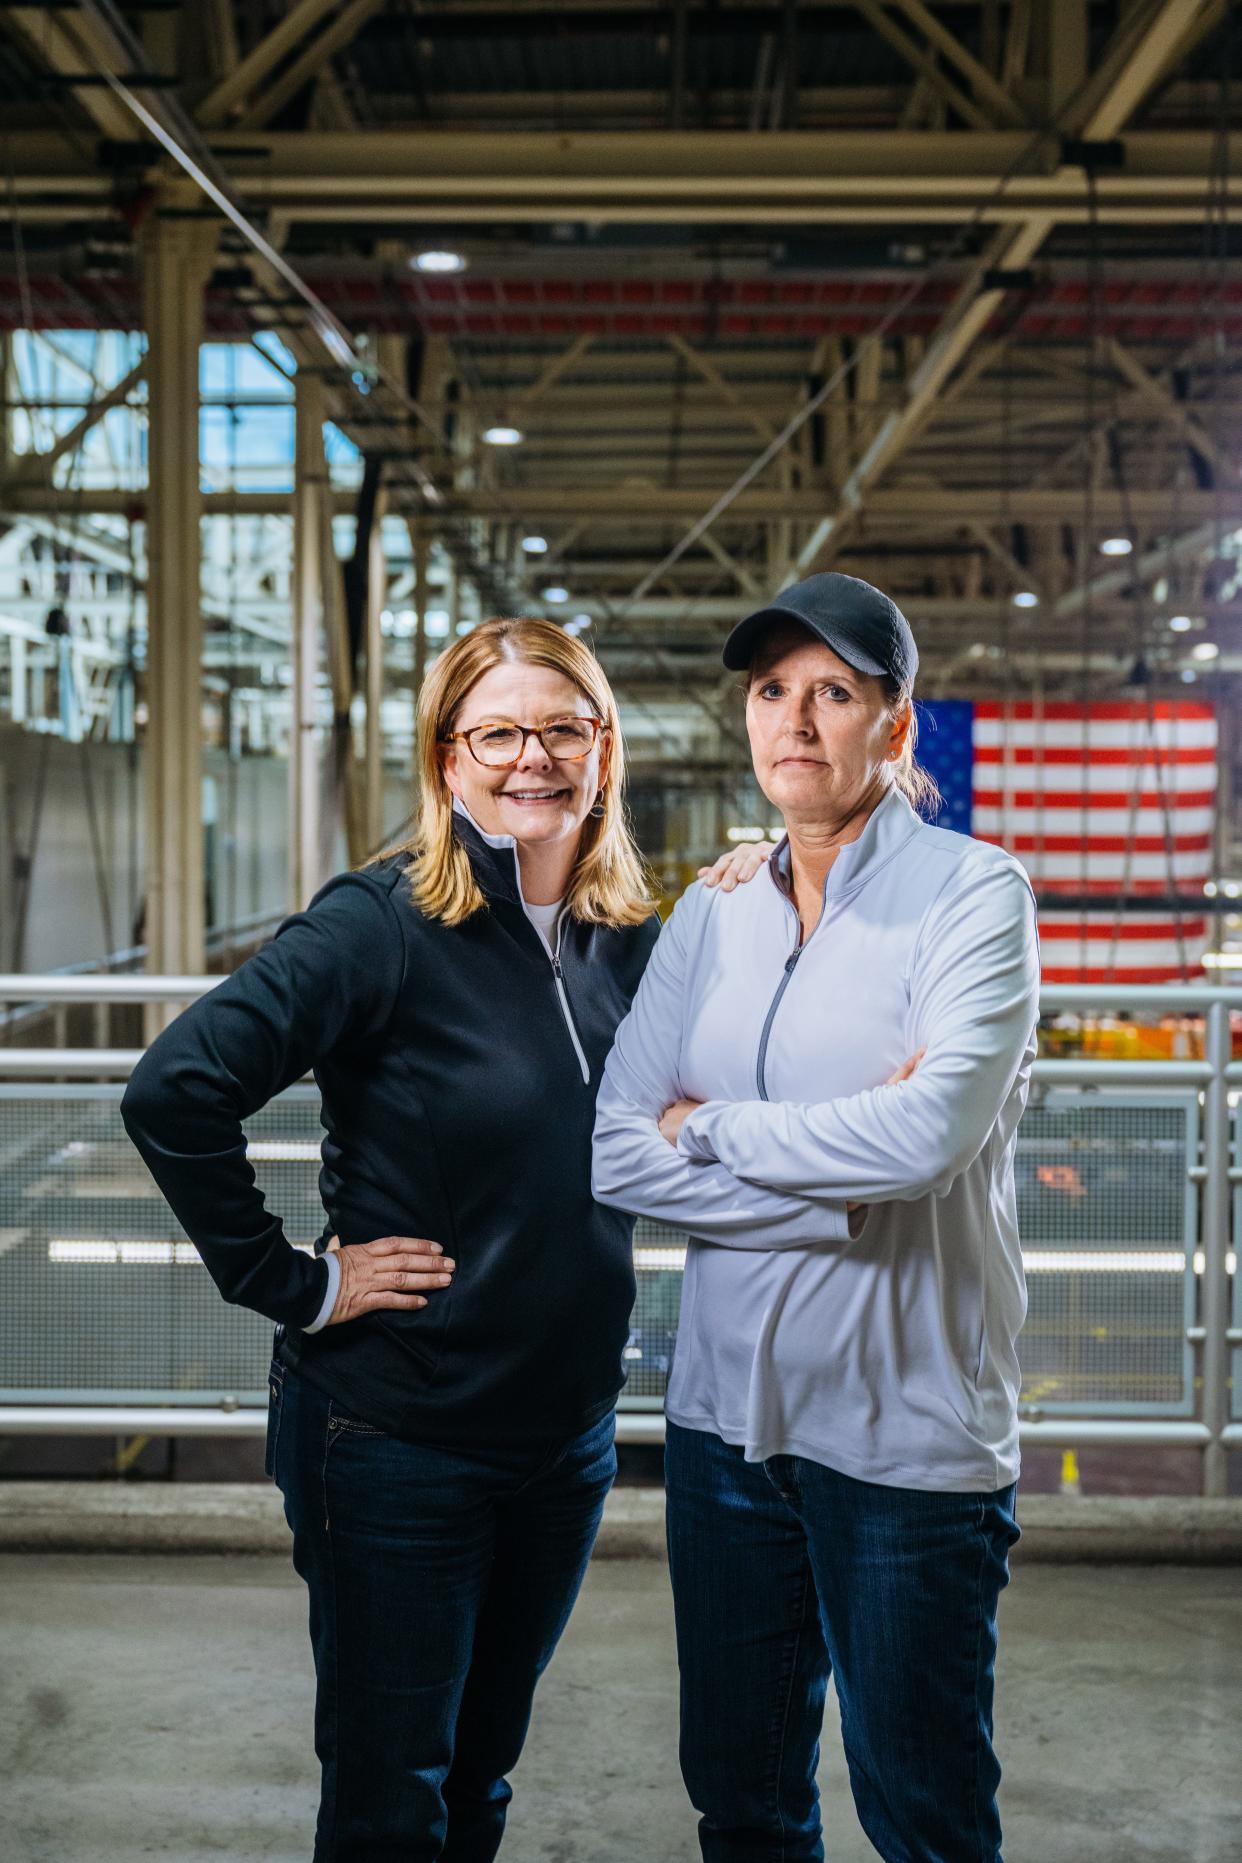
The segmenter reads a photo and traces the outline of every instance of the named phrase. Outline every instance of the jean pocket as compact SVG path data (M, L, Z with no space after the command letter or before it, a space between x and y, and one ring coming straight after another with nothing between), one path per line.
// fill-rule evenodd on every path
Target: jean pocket
M342 1435L372 1437L383 1437L385 1432L355 1415L343 1407L336 1400L332 1400L329 1405L328 1429L330 1437Z
M264 1462L265 1473L271 1480L276 1481L276 1460L284 1393L284 1367L274 1360L269 1371L269 1395Z

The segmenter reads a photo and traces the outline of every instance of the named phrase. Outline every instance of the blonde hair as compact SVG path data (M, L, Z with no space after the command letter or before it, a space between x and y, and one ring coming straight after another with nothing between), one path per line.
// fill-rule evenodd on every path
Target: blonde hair
M622 734L614 695L596 658L580 641L546 619L497 617L480 625L454 642L430 667L418 699L417 762L421 789L417 822L409 839L381 851L376 861L402 852L414 856L410 881L412 901L424 915L454 927L487 906L466 850L453 831L453 799L442 766L441 749L470 691L488 671L500 664L532 664L546 667L569 678L610 735L610 756L599 799L603 817L589 816L583 826L567 900L571 915L584 922L620 927L644 922L655 909L640 855L630 833L623 806L624 762Z
M943 797L935 780L927 770L914 759L918 736L918 717L911 688L893 679L884 679L886 700L894 719L908 706L910 710L910 722L899 757L895 760L889 773L892 783L920 813L933 816L943 807Z

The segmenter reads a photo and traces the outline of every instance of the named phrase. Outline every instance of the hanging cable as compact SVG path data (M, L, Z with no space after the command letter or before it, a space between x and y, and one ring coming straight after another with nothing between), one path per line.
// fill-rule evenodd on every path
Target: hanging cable
M1092 552L1095 529L1095 483L1098 457L1096 394L1099 341L1100 250L1097 189L1094 165L1087 163L1084 170L1088 197L1088 291L1085 341L1086 353L1086 381L1084 401L1084 519L1078 555L1084 597L1081 609L1079 702L1081 717L1080 750L1082 795L1081 808L1079 935L1079 969L1084 981L1088 970L1090 869L1089 852L1091 653L1094 631Z

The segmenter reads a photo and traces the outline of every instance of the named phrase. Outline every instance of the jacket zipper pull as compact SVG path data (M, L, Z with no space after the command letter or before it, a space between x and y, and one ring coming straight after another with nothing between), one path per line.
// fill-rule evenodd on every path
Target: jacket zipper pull
M792 973L797 964L801 954L801 946L799 949L794 951L787 960L784 967L786 974Z

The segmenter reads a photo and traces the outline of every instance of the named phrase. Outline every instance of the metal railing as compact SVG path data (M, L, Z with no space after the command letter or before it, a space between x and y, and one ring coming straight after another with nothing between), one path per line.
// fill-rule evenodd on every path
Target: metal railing
M1049 988L1042 1008L1203 1016L1203 1058L1174 1060L1044 1059L1035 1064L1031 1098L1018 1134L1017 1189L1031 1310L1019 1345L1023 1369L1021 1431L1024 1444L1190 1447L1202 1453L1204 1493L1225 1493L1227 1452L1242 1445L1242 1294L1230 1237L1242 1235L1242 1122L1235 1115L1242 1065L1231 1060L1230 1008L1242 998L1223 988ZM263 1429L269 1324L219 1300L191 1245L180 1236L119 1123L118 1099L141 1050L0 1048L0 1434L258 1434ZM684 1236L640 1221L634 1245L639 1292L627 1353L631 1379L620 1410L621 1439L656 1441L663 1435L662 1395L677 1324ZM322 1225L316 1170L321 1132L317 1089L302 1084L247 1121L250 1161L297 1243L309 1247ZM0 976L0 1001L183 1003L216 986L220 977Z

